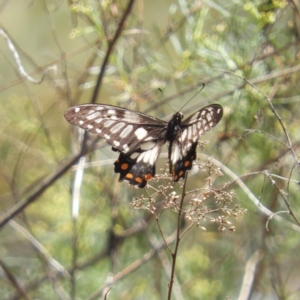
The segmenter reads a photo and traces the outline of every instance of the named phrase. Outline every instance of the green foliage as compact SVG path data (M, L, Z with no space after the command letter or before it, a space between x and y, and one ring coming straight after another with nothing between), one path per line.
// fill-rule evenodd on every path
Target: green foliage
M8 41L2 36L0 67L1 80L0 112L1 138L0 157L0 225L0 289L1 299L104 299L126 299L299 299L296 283L300 273L297 267L299 241L299 114L299 9L293 1L136 1L125 22L121 22L130 1L86 1L67 2L32 4L10 1L3 9L5 13L1 22L16 48L23 68L34 78L40 78L42 69L55 64L58 72L48 72L42 83L35 85L17 72L19 68ZM122 106L163 118L182 108L205 84L205 88L182 109L186 116L208 104L219 103L225 108L222 122L202 138L198 150L198 159L186 182L172 183L164 157L157 162L157 175L146 189L139 190L119 182L113 170L113 163L117 156L105 143L88 135L82 180L76 181L83 136L63 118L64 111L72 105L91 102L96 89L96 81L102 68L106 69L96 102ZM72 215L72 204L76 198L74 188L78 187L80 201L78 215ZM246 273L250 277L251 294L244 290ZM120 28L119 35L114 45L114 36ZM108 65L102 65L108 52Z

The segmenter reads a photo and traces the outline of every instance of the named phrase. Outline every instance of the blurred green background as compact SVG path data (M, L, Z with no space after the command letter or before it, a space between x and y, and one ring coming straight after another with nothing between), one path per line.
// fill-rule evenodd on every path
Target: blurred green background
M298 1L140 1L134 3L110 56L97 102L121 106L167 120L198 92L204 82L205 88L182 110L187 116L208 104L217 103L223 106L224 116L220 123L200 140L209 142L203 150L198 147L200 169L196 167L185 183L189 195L185 199L184 212L188 213L192 198L202 197L196 221L192 223L183 215L181 230L186 231L180 243L177 255L172 299L299 299L299 168L299 71L300 17ZM112 287L106 299L167 299L172 257L162 243L176 232L178 212L173 208L167 196L173 192L181 196L182 187L179 183L161 193L165 180L151 180L149 189L133 189L125 182L119 183L112 164L118 155L101 140L85 155L85 166L80 186L75 184L76 168L80 150L82 134L64 119L63 113L70 106L91 101L98 75L110 42L116 31L129 1L0 1L0 27L10 36L25 70L35 79L41 79L43 69L55 65L58 70L49 72L41 84L34 84L19 75L16 61L3 35L0 39L0 225L0 299L103 299L108 287ZM142 197L154 196L159 228L154 215L146 209L135 210L131 202ZM234 192L236 196L219 204L211 191ZM80 199L78 218L72 213L75 185L79 187ZM157 163L157 173L161 174L166 162L166 147ZM207 154L216 160L210 175ZM220 217L232 222L224 227L215 220ZM215 175L218 167L224 176ZM96 137L88 136L88 143ZM210 197L203 199L208 190ZM174 250L174 240L169 246Z

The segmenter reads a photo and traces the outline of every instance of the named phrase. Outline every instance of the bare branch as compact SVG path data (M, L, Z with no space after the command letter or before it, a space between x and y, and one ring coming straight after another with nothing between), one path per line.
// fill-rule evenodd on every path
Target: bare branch
M4 30L0 28L0 34L5 40L9 49L13 55L17 66L17 70L18 70L20 76L32 83L34 84L38 84L42 83L45 77L50 70L54 70L55 71L57 70L57 66L55 65L50 66L44 69L41 79L37 80L33 78L27 73L22 65L20 57L13 43L9 37L5 32Z

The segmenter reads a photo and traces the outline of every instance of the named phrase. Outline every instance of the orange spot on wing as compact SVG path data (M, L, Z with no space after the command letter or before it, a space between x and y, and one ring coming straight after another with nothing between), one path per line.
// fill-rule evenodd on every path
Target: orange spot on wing
M185 161L184 164L185 167L188 167L190 165L190 161Z
M122 171L123 170L127 170L129 165L127 163L123 163L121 166Z
M152 175L148 173L148 174L145 175L145 180L149 180L153 178L153 176Z
M132 179L133 178L133 174L131 173L127 173L125 177L129 179Z
M141 183L142 182L142 178L140 177L136 177L135 180L136 182Z
M181 176L184 174L184 171L180 171L178 175Z

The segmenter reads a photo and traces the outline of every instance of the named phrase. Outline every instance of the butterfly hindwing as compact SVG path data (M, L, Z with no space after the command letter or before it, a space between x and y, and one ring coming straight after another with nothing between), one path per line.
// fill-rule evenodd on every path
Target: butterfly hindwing
M155 164L160 152L163 145L158 143L152 148L148 150L144 151L135 152L130 155L120 153L119 157L115 163L114 162L115 168L115 172L120 174L119 181L127 180L132 185L137 185L141 188L145 186L148 180L152 179L155 175Z
M175 162L175 164L170 164L171 168L172 168L170 172L173 176L175 182L176 182L181 178L185 178L186 172L190 170L191 170L193 162L196 158L196 149L198 142L199 141L195 141L191 145L186 151L185 155L180 156ZM178 142L175 147L179 148L178 149L182 148L180 144Z
M199 137L216 125L221 120L223 113L222 107L218 104L214 104L205 107L193 114L182 122L180 126L180 131L177 136L177 137L172 146L170 153L171 153L170 162L170 172L173 176L175 182L181 178L185 178L186 171L191 170L192 166L192 162L196 159L196 149L198 142Z

